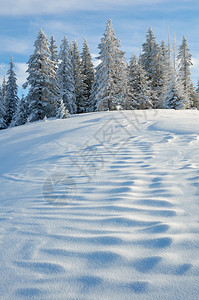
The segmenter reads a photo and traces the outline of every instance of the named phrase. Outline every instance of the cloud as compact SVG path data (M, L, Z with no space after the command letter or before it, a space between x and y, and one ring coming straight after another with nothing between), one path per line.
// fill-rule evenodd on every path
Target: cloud
M198 70L199 68L199 55L194 57L193 55L192 60L193 66L191 67L193 71L194 70Z
M196 87L199 78L198 73L199 75L199 55L195 55L197 56L192 56L192 62L193 64L190 69L191 69L191 73L193 82Z
M58 1L50 0L11 0L3 1L5 0L0 0L1 8L0 15L31 15L38 14L36 15L47 14L54 14L61 13L69 11L92 11L112 9L113 10L118 9L124 7L132 7L148 5L149 7L158 4L166 3L170 2L174 3L170 0L108 0L56 0ZM177 1L173 1L181 4L191 2L187 0L176 0Z
M50 32L57 37L58 35L62 37L61 38L62 40L65 35L68 39L68 36L72 36L75 38L80 35L81 31L81 25L72 23L70 22L58 20L56 20L46 21L46 20L42 22L42 28L44 28L45 32ZM38 25L37 27L39 27Z
M23 40L18 38L8 37L1 37L1 39L3 47L0 48L0 53L2 53L9 52L11 57L13 55L16 53L19 54L23 54L28 53L28 52L32 46L30 46L30 44L27 40Z
M26 81L27 76L28 74L26 72L27 68L27 64L25 63L15 63L15 71L17 78L17 82L18 86L22 86Z
M5 76L9 67L7 64L0 64L0 86L3 80L4 74Z

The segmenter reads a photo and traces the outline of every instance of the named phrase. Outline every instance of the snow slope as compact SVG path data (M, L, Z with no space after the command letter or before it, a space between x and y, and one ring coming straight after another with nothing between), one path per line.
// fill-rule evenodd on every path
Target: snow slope
M199 123L199 111L150 110L146 111L106 112L77 115L65 120L49 120L45 122L38 122L6 130L0 132L0 272L0 299L12 300L19 299L126 299L198 299L199 291Z

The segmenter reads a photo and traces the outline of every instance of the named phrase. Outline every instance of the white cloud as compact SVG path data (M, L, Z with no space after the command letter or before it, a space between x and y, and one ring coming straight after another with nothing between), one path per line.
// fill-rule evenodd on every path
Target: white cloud
M26 81L27 75L26 71L27 69L27 64L25 63L15 63L15 71L17 78L17 82L18 86L22 86Z
M195 55L197 56L193 56L192 59L193 66L191 68L192 79L195 86L196 86L197 82L199 78L199 55Z
M2 83L4 75L6 75L8 69L8 65L6 64L0 64L0 86Z
M192 57L192 61L193 65L191 68L193 69L191 70L199 70L199 56L194 56L196 57Z
M121 7L126 7L128 6L133 7L145 5L150 5L171 2L171 1L166 0L109 0L56 0L58 1L50 0L11 0L3 1L5 0L0 0L1 9L0 11L0 15L22 15L45 14L52 14L61 13L74 10L79 11L81 10L86 11L94 11L102 9L113 9L111 10L117 9ZM176 0L175 2L188 2L188 0L180 1Z
M1 39L3 47L0 48L0 53L10 52L10 56L14 56L15 53L20 54L24 54L28 52L32 46L30 46L30 44L27 40L23 40L15 38L5 37L1 37Z
M74 37L74 38L78 36L80 34L81 30L81 25L77 24L71 24L71 23L66 21L52 20L53 21L42 22L42 28L44 28L44 31L52 32L55 36L60 35L62 39L65 35L68 38L69 35ZM37 27L39 27L38 24Z

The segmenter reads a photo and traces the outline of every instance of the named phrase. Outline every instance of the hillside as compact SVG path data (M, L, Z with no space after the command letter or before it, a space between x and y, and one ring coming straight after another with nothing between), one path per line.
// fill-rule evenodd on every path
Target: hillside
M119 299L186 299L197 300L199 293L199 261L198 257L199 241L199 112L194 110L181 111L167 110L127 111L103 112L77 115L65 120L50 120L32 123L0 131L0 258L0 298L4 300L20 299L62 299Z

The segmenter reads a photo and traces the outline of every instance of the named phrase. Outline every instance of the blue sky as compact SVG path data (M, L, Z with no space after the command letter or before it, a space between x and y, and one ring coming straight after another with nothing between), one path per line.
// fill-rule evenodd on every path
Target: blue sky
M58 46L65 35L69 41L76 39L81 52L84 37L88 37L87 38L91 53L95 55L99 53L97 47L104 32L106 23L108 18L112 19L115 32L117 37L121 40L122 48L126 53L127 61L133 52L139 55L143 43L144 43L147 30L151 25L158 42L168 39L168 31L169 29L171 42L175 33L178 47L181 43L183 35L186 36L193 60L192 75L194 85L199 77L199 2L195 0L95 0L6 0L0 0L0 38L1 42L0 53L0 83L2 82L4 73L6 74L10 57L14 56L15 68L18 78L19 92L23 91L20 88L26 77L25 71L27 67L26 63L33 50L33 45L37 35L38 31L42 28L48 37L54 35Z

